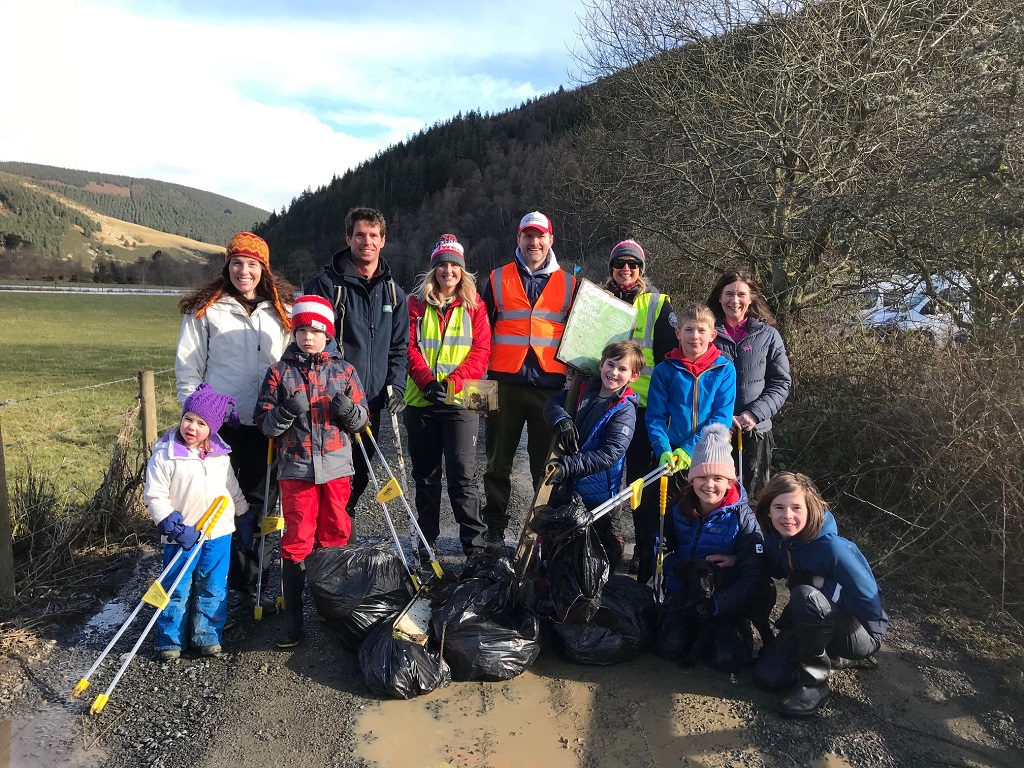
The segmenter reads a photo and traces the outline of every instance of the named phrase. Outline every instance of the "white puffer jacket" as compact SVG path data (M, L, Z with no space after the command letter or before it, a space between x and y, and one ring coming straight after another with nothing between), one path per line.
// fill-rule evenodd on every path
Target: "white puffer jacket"
M177 425L154 443L152 455L147 465L144 492L144 501L153 520L158 524L175 510L182 514L184 524L194 526L218 496L227 495L229 502L208 538L212 539L232 533L235 528L234 516L247 513L249 506L240 489L229 459L230 450L217 434L210 437L211 453L202 458L174 437L178 430Z
M224 295L212 304L200 319L189 313L183 319L177 347L175 368L178 400L182 403L205 381L219 393L234 397L240 423L253 426L253 415L261 386L268 368L278 361L291 339L291 329L283 325L271 301L264 301L250 314L232 297Z

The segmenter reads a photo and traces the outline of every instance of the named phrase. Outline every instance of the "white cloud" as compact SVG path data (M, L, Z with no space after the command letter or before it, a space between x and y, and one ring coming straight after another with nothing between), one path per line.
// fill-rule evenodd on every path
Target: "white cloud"
M361 27L343 20L249 21L240 19L190 20L151 17L95 0L37 0L0 4L7 74L0 81L0 158L166 180L216 192L269 209L281 207L307 187L318 187L381 149L434 122L473 108L496 112L565 83L565 72L531 68L532 62L567 61L564 42L553 34L514 34L507 20L481 11L483 27L456 33L451 18L432 17L414 27L402 26L399 18L382 18ZM571 24L564 15L546 23ZM500 71L503 57L512 72Z

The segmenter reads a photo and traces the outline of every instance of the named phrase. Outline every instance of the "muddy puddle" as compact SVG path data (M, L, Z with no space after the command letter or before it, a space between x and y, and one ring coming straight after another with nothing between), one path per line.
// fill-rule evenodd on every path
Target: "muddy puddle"
M502 683L462 682L410 701L387 700L368 708L356 726L360 757L379 765L433 768L577 767L582 763L610 768L626 765L687 766L764 765L764 758L752 747L753 737L746 727L750 705L729 677L702 671L685 672L677 666L649 656L609 668L580 667L546 654L519 678ZM844 764L827 762L821 768L839 768Z
M88 768L105 765L105 752L93 743L97 734L88 735L94 728L85 728L83 733L82 723L76 722L76 718L85 717L78 710L72 711L59 702L43 702L26 716L0 720L0 768Z

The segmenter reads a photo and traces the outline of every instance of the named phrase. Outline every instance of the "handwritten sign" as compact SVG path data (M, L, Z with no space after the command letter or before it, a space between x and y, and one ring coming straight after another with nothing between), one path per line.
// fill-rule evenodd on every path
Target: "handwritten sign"
M592 282L582 279L570 311L556 357L560 361L591 376L598 376L602 351L609 343L630 339L637 319L634 306L615 297Z

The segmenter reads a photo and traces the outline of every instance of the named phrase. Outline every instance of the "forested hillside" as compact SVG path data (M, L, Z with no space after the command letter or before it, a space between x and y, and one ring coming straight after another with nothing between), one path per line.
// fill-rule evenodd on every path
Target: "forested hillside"
M416 274L424 270L431 248L441 232L454 232L467 247L467 265L482 275L512 256L518 219L528 210L541 209L555 216L555 250L563 263L580 264L592 253L594 240L615 236L613 232L581 226L581 212L565 198L565 190L555 183L556 166L587 117L580 91L561 91L496 116L471 112L446 120L383 152L321 188L301 194L279 215L274 215L257 231L268 239L275 262L296 283L307 279L337 249L344 246L343 220L347 210L358 205L382 209L388 220L388 238L385 255L403 285L411 286Z
M234 233L251 229L254 224L267 218L268 212L250 205L216 194L166 182L17 162L0 162L0 170L30 179L88 207L110 217L210 244L223 245ZM25 239L34 240L32 232Z

